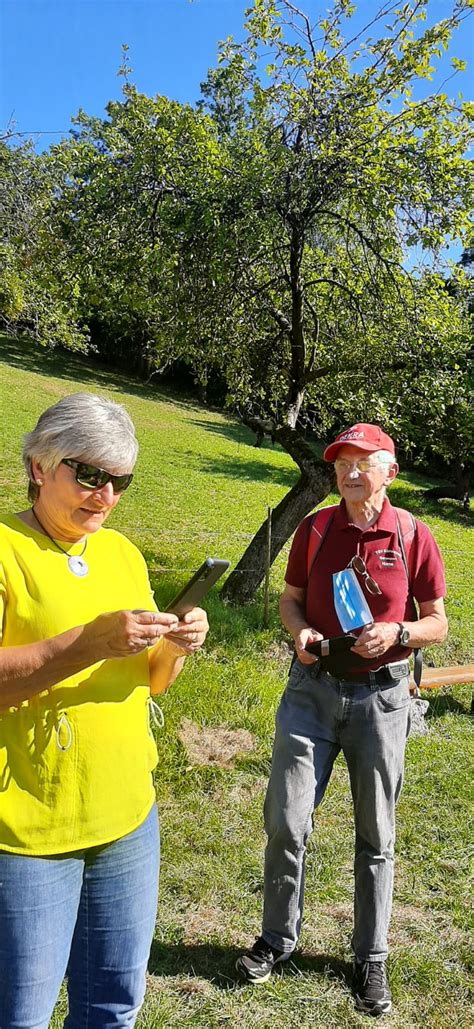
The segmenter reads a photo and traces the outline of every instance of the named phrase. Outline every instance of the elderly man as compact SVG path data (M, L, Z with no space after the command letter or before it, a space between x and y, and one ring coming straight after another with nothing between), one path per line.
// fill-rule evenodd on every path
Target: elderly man
M376 425L361 423L343 431L325 451L324 460L335 463L340 505L306 518L297 529L291 549L280 608L283 623L294 638L296 655L277 714L271 774L265 804L265 827L268 839L265 856L265 888L262 936L237 962L237 968L248 983L266 982L275 964L287 960L297 943L302 919L306 844L311 831L313 811L322 801L336 756L342 749L349 771L355 818L355 891L352 945L354 956L353 990L357 1009L376 1016L390 1012L391 998L386 976L387 938L392 899L395 827L394 814L403 779L405 745L409 723L409 658L411 650L444 640L448 631L444 608L445 580L441 554L427 526L391 505L385 492L398 473L393 440ZM372 615L346 653L332 652L331 639L342 635L333 586L334 574L351 567ZM308 652L307 646L326 639L319 658ZM419 618L412 599L418 602Z

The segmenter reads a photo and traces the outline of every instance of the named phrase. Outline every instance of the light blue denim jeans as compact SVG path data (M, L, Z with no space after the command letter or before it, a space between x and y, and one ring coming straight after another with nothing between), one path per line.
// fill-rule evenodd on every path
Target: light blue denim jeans
M296 660L277 712L272 767L265 803L265 827L268 838L265 855L265 885L262 935L268 943L288 954L294 949L300 932L303 911L305 854L314 811L322 801L336 757L342 749L349 771L355 822L355 880L353 950L359 960L384 960L387 955L387 936L392 904L395 827L395 805L402 787L406 738L408 733L410 700L408 676L379 685L339 679Z
M69 1013L64 1024L69 1029L89 1029L133 1026L144 998L146 969L156 919L159 864L159 831L157 811L154 804L149 816L135 831L110 844L55 857L35 857L0 852L0 1029L47 1029L64 975L68 976Z

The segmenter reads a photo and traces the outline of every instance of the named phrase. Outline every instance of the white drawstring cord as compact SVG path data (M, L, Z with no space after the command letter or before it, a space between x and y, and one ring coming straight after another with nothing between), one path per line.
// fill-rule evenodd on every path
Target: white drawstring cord
M66 752L70 747L72 743L72 730L66 714L64 711L56 727L56 743L59 750ZM61 741L61 730L64 728L67 734L67 739L65 745Z
M164 720L164 715L162 710L152 696L147 699L148 719L149 729L151 730L150 720L160 729L164 728L165 721Z

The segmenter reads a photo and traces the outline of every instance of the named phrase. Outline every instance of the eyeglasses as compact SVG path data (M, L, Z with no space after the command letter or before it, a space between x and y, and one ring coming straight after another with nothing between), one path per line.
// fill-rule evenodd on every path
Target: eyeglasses
M356 462L352 462L341 458L335 460L334 464L337 472L344 473L348 472L350 469L355 468L360 472L367 472L373 469L380 468L384 462L375 462L368 459L362 459Z
M355 555L350 561L347 567L351 567L364 578L364 583L368 591L373 595L382 595L382 591L377 583L368 572L364 559L359 555Z
M115 494L124 492L130 485L133 478L132 474L115 475L95 466L69 459L64 459L60 462L72 468L75 472L75 479L78 484L84 488L92 490L101 488L111 482Z

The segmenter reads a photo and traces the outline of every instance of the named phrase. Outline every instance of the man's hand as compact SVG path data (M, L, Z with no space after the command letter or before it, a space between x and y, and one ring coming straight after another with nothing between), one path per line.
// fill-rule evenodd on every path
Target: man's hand
M313 643L323 639L322 634L313 629L308 627L300 630L294 638L295 642L295 647L298 659L302 664L311 665L317 662L318 658L314 655L308 652L305 648L308 643Z
M395 645L399 637L399 627L398 623L394 623L378 622L365 626L358 638L357 643L351 649L354 653L363 658L372 660L383 656L391 647Z

